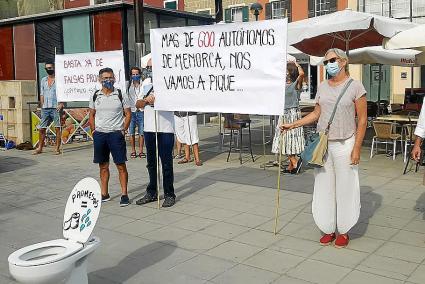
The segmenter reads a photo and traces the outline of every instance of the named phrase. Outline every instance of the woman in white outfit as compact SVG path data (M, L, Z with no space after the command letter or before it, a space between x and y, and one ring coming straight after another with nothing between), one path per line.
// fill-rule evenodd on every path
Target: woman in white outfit
M361 148L367 124L367 107L366 92L361 82L354 80L347 89L337 107L335 116L329 130L329 136L328 151L324 167L315 169L315 178L312 208L313 217L318 227L324 234L320 240L321 245L329 245L335 240L335 247L347 247L349 240L348 231L357 223L360 213L360 190L358 168ZM337 98L347 83L351 79L348 70L348 57L344 51L335 48L327 51L323 62L329 78L319 85L316 97L316 105L314 111L305 117L290 124L283 124L280 129L284 131L317 122L317 130L323 132L326 128L336 102Z

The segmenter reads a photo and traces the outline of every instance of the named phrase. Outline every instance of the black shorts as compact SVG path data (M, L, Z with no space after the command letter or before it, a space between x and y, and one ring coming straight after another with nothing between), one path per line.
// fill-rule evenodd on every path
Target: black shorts
M107 132L109 133L95 131L93 135L94 152L94 156L93 163L105 163L109 162L111 153L115 164L122 164L127 161L126 152L126 144L124 136L121 131Z

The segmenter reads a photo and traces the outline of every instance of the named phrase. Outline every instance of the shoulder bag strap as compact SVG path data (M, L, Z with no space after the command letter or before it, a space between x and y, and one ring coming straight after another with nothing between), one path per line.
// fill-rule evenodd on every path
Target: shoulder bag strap
M353 81L352 77L346 84L338 97L329 120L328 125L326 129L328 131L333 120L336 112L337 107L342 97L345 93L346 91Z

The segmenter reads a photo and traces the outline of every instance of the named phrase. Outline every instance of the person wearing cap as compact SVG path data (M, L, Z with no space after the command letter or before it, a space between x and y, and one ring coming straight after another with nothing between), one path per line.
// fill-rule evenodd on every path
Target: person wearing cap
M323 61L329 78L319 85L316 97L316 103L314 111L305 117L292 123L280 125L281 130L285 131L317 122L317 131L323 131L328 127L328 123L338 98L344 88L348 86L337 107L335 115L328 134L328 150L323 167L314 169L315 180L312 207L312 212L315 223L323 233L319 244L328 245L335 241L334 245L338 248L345 247L349 244L348 232L358 221L360 214L360 186L358 168L362 143L364 138L367 124L367 109L366 90L360 81L350 79L348 58L345 52L336 48L327 51Z

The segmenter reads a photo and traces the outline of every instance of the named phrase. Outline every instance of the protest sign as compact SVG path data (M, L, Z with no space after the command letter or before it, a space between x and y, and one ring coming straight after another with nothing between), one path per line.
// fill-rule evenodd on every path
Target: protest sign
M124 62L122 50L117 50L115 51L83 53L56 55L55 58L55 75L57 95L59 102L89 101L90 95L100 88L100 84L98 82L98 74L100 69L108 67L113 69L116 80L114 87L122 89L123 93L126 91Z
M278 115L283 113L286 75L286 49L287 19L265 21L176 28L156 29L151 30L153 80L155 95L155 109L160 110L257 114Z

